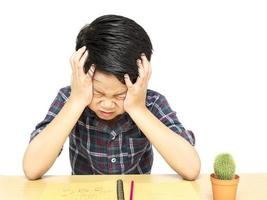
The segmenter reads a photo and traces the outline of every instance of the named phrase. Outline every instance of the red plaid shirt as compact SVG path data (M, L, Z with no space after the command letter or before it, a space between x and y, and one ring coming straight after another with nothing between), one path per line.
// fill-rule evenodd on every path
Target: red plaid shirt
M69 147L70 161L72 169L72 174L78 175L87 174L139 174L150 173L153 162L153 156L152 145L135 123L126 112L119 116L115 126L110 127L106 120L99 119L93 111L86 107L80 117L69 136ZM192 145L196 144L194 134L190 131L186 130L178 120L175 112L170 107L165 97L157 92L151 90L147 90L146 106L161 122L188 141ZM70 86L61 89L50 107L45 119L37 125L31 135L30 141L44 129L54 118L64 105L70 94Z

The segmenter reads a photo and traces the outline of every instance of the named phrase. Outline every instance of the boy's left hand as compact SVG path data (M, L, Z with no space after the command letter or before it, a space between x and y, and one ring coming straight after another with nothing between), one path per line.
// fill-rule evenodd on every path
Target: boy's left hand
M126 97L124 101L124 110L128 113L133 112L131 111L142 109L146 109L146 103L145 105L146 100L146 96L148 83L152 72L151 65L144 54L142 54L141 57L142 60L138 59L137 62L138 69L139 75L136 82L133 84L130 79L127 73L125 76L125 82L128 89L127 92Z

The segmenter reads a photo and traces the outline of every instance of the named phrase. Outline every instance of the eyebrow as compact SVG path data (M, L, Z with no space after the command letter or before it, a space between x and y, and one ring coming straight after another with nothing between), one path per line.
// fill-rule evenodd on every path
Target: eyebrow
M123 91L125 92L121 92L114 95L116 96L121 95L127 92L128 91ZM100 91L99 90L94 88L94 90L95 90L100 93L105 93Z
M121 95L127 92L128 91L125 91L117 94L115 94L116 96Z

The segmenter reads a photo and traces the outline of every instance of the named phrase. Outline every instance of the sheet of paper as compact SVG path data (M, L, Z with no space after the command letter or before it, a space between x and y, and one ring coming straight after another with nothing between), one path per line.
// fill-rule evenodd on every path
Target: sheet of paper
M145 183L135 183L134 188L135 186L134 193L134 199L139 200L139 199L154 200L171 200L175 199L184 200L200 200L200 198L193 187L190 182L184 181L180 181L182 182L170 183L155 183L151 184Z
M87 200L91 199L95 200L112 199L116 200L116 180L112 181L108 181L91 183L92 182L86 183L87 182L73 183L49 183L44 190L40 199L41 200Z
M93 182L61 183L49 183L44 190L40 199L41 200L86 200L90 199L97 200L117 200L116 187L116 179L111 181L103 181L92 183ZM184 200L200 200L200 198L194 189L190 182L184 181L179 182L163 183L145 183L135 182L134 187L134 200L171 200L175 199ZM124 193L125 199L129 199L130 187L130 182L124 181Z

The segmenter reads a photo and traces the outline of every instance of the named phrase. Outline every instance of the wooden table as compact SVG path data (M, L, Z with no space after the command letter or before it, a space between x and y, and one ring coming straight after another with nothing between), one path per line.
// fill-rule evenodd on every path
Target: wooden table
M41 179L35 181L31 181L27 180L24 176L0 176L0 199L7 200L19 199L26 200L36 200L40 198L42 192L47 184L52 183L60 183L83 182L91 182L105 180L116 180L120 178L124 181L129 181L134 180L137 185L139 181L140 182L151 183L151 184L156 183L168 182L169 183L183 181L178 175L172 174L157 175L100 175L66 176L45 176ZM240 182L238 187L237 196L237 200L262 200L267 199L267 173L262 174L258 173L252 174L240 174ZM212 199L211 185L210 180L208 174L201 174L197 180L190 182L195 190L199 195L203 199Z

